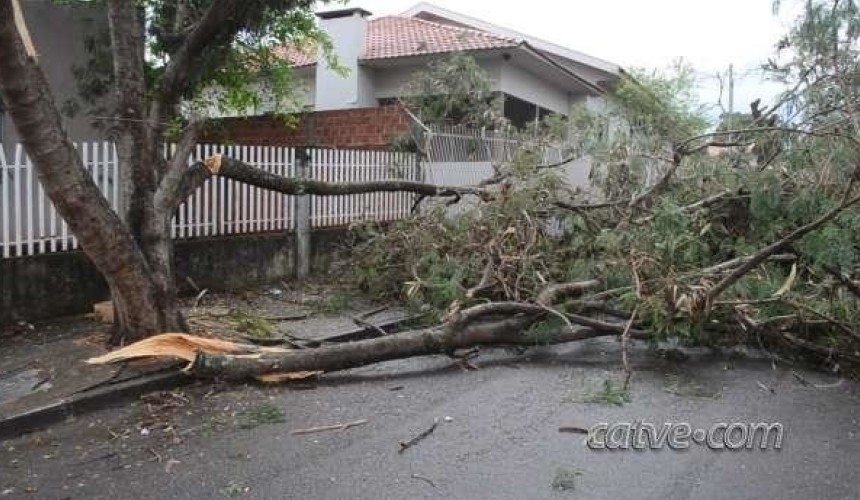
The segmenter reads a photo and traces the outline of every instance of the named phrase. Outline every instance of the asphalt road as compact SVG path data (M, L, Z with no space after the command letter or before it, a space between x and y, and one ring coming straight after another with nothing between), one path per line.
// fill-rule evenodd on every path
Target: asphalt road
M580 345L536 350L526 355L498 351L478 357L479 371L464 371L443 357L391 362L327 377L317 385L291 388L217 387L202 384L172 396L160 413L144 402L83 416L43 432L0 444L0 495L10 498L124 498L397 499L430 498L477 499L575 498L590 499L839 499L858 498L857 465L860 454L860 395L857 384L818 373L802 372L806 385L786 368L772 369L769 362L700 357L676 365L637 349L631 402L618 406L587 402L599 394L606 379L619 380L617 342L595 341ZM560 426L588 427L599 422L686 422L695 428L723 422L780 422L784 427L782 450L715 451L694 444L689 450L595 451L585 446L583 436L558 432ZM281 409L284 414L250 425L237 425L235 417L261 405ZM340 431L291 436L290 430L367 419L369 423ZM437 418L440 423L433 433L400 454L399 445L429 428Z

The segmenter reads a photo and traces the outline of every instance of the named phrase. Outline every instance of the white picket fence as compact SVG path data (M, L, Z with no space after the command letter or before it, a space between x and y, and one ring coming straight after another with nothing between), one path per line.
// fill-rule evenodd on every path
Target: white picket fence
M29 158L19 144L8 158L4 149L0 146L0 245L2 258L21 255L28 255L69 250L78 248L77 240L49 201L37 179ZM116 181L116 151L112 144L106 142L77 144L86 168L113 208L119 202L119 187Z
M310 151L310 175L312 179L335 183L352 183L391 180L406 180L421 181L425 175L414 154L374 151L315 149ZM413 193L395 192L380 192L354 195L332 196L313 196L311 204L311 227L345 226L353 222L366 220L381 221L389 221L401 219L410 215L416 197Z
M294 197L273 192L221 177L211 177L178 208L173 220L172 234L178 239L226 235L288 231L294 229ZM9 157L0 149L0 258L73 250L78 248L78 242L46 196L22 147L18 145ZM367 151L310 149L307 173L311 179L342 183L352 183L399 179L420 180L423 175L415 156L409 154ZM316 228L343 226L362 220L387 221L405 217L410 213L415 197L410 193L370 193L366 194L324 197L311 196L311 226ZM296 174L296 149L285 147L199 145L189 161L195 161L218 153L233 157L277 175L292 176ZM113 144L100 142L77 144L85 166L112 208L117 209L120 201L117 152Z

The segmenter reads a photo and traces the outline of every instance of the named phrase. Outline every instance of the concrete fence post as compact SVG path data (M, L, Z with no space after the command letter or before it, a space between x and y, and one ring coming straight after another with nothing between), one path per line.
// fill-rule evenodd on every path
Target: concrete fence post
M294 197L295 229L295 276L298 281L303 282L308 278L310 270L311 246L311 202L310 195L302 194ZM297 148L296 153L296 176L300 179L311 179L310 153L304 148Z

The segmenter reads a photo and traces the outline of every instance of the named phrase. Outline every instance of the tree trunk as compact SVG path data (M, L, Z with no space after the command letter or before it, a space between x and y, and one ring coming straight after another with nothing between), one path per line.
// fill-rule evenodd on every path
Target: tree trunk
M39 180L47 195L78 239L82 248L105 279L114 295L120 320L113 342L119 344L126 340L133 340L164 331L162 294L153 277L152 270L126 226L111 208L83 166L80 156L66 134L46 80L33 55L27 53L12 14L13 9L10 0L1 0L0 5L0 94L20 136L25 149L33 162Z
M163 157L164 125L175 117L181 96L193 85L200 70L194 60L207 51L227 47L251 12L257 12L265 5L237 0L218 0L213 2L169 62L153 94L148 92L144 76L145 32L145 12L135 1L107 0L116 93L115 127L120 164L123 205L118 214L112 210L83 166L81 159L68 137L44 75L36 60L36 49L24 45L21 34L27 27L17 25L11 0L0 0L0 94L46 193L78 239L83 250L108 282L115 303L117 328L111 343L120 344L164 332L187 330L178 307L170 223L175 208L211 173L201 164L189 169L186 161L196 139L199 124L191 123L185 132L170 162ZM479 188L439 188L432 185L401 181L341 185L277 177L231 159L224 159L223 175L279 192L296 194L307 193L330 195L384 191L410 191L426 196L489 195Z
M201 350L186 371L196 376L235 379L254 378L264 374L316 371L330 372L348 369L391 360L430 355L452 355L455 350L479 346L533 346L538 345L534 339L524 334L527 327L534 321L533 317L514 317L508 319L486 322L477 322L463 326L446 325L420 330L409 331L373 339L282 353L266 352L256 355L205 354ZM597 337L623 335L619 331L566 326L541 345L550 345L584 340ZM642 332L636 332L632 336L636 338L646 338Z
M172 213L159 213L155 210L154 217L145 220L141 245L145 258L150 265L152 276L156 286L159 306L158 310L161 332L183 332L188 331L188 326L179 306L175 272L174 249L174 241L171 234L171 223Z
M149 267L150 275L155 286L154 299L157 307L149 313L157 324L158 332L187 331L187 325L178 307L173 260L173 243L170 231L171 208L156 207L155 197L160 181L164 176L167 166L163 149L163 124L161 118L154 118L146 114L147 93L144 75L145 13L137 4L123 0L108 0L108 5L114 74L117 127L119 134L117 142L119 164L122 169L120 175L124 204L120 212ZM117 306L117 330L130 340L139 338L146 333L129 328L129 312ZM114 303L121 303L124 299L114 292Z

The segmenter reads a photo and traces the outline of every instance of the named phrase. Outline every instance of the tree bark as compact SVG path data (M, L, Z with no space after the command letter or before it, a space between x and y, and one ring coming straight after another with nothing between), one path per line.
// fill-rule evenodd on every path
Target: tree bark
M108 282L115 303L117 330L112 340L115 345L163 332L188 329L177 305L171 220L176 208L212 173L202 164L187 168L188 157L197 140L198 124L189 124L172 159L165 159L163 144L166 123L176 117L181 96L198 83L208 61L229 49L229 44L242 29L263 21L270 9L311 8L308 0L250 2L243 0L213 0L204 13L182 37L154 89L148 89L144 78L145 14L137 2L107 0L113 59L116 107L114 123L121 171L123 209L114 212L89 176L67 134L45 78L35 59L35 50L25 47L13 10L12 0L0 0L0 93L46 193L79 240L82 248ZM351 185L329 185L321 182L280 178L227 158L222 175L284 193L333 195L379 191L410 191L430 196L488 195L486 191L474 188L442 188L420 183L397 181Z
M485 200L493 196L490 190L473 187L462 187L440 186L411 181L395 180L366 182L362 183L330 183L320 181L279 176L262 170L235 159L219 155L215 155L205 161L204 166L213 174L232 179L255 186L285 194L296 195L306 194L328 196L357 194L379 192L410 192L425 196L439 197L452 196L475 195ZM199 182L203 165L196 165L188 172L187 177L197 177Z
M507 319L489 322L475 322L458 329L442 326L400 333L373 339L282 353L262 353L258 355L216 355L199 352L187 371L198 377L213 377L238 380L252 378L268 373L286 373L308 371L320 371L327 372L343 370L396 359L430 355L449 355L458 349L480 346L536 346L535 340L524 335L524 331L535 319L526 317L515 317ZM550 345L578 341L597 337L622 335L622 331L569 327L560 329L550 340L540 345ZM633 338L644 338L640 332L631 332Z
M105 278L111 290L119 297L117 308L122 320L113 341L117 344L127 337L134 339L161 332L163 326L159 319L160 304L157 287L152 278L151 269L127 228L110 206L86 171L77 152L63 128L61 117L54 102L46 79L34 58L28 55L14 21L11 0L0 0L0 94L20 136L25 149L32 160L39 180L58 212L68 223L85 252Z
M117 147L119 164L122 169L119 173L123 203L119 212L143 254L156 289L154 293L157 308L149 313L156 319L159 331L185 331L188 327L176 304L175 276L173 266L173 244L169 227L172 210L159 210L155 203L155 193L166 169L163 152L161 127L153 127L146 115L147 90L144 76L145 12L137 3L123 0L108 0L107 8L111 40L116 106L114 127L117 133ZM133 339L141 338L128 327L129 319L123 296L112 289L119 331ZM187 147L177 152L187 157Z

